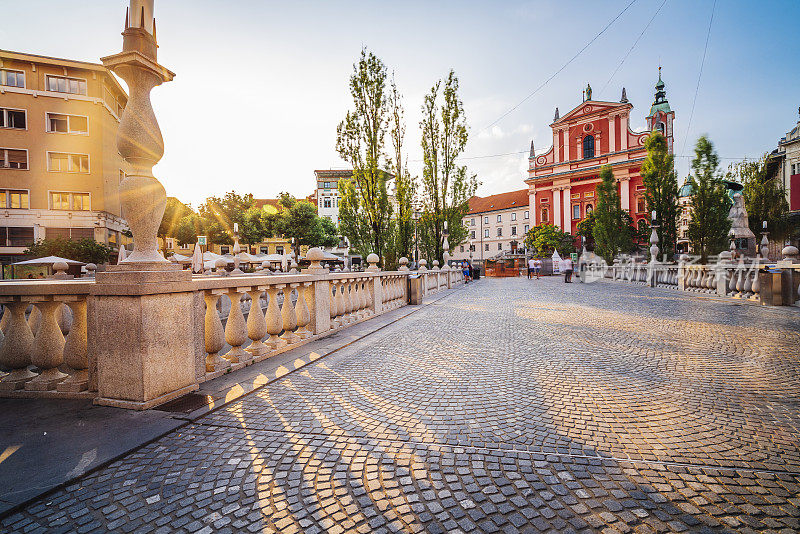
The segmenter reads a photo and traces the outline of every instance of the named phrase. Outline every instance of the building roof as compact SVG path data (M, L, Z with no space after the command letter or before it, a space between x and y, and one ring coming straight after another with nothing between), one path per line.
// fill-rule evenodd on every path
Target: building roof
M267 206L272 207L265 210L273 213L283 209L280 199L276 198L277 199L254 199L254 206L260 209L263 209ZM298 198L297 201L306 201L311 203L317 208L317 201L315 193L314 193L304 198Z
M472 214L493 211L525 207L529 206L528 188L525 189L493 195L485 197L472 196L469 200L469 209L468 214Z
M88 62L26 53L4 50L0 49L0 58L20 61L25 62L53 65L70 68L74 68L95 71L107 74L109 78L118 90L127 96L127 92L120 84L116 77L101 63Z

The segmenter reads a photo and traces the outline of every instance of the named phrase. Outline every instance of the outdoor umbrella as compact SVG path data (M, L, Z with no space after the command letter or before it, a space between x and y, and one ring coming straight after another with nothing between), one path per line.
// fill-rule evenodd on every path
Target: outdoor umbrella
M123 262L123 260L125 260L127 256L127 251L125 247L121 245L119 248L118 253L117 264L119 264Z
M51 265L57 262L64 262L70 265L85 265L85 263L77 261L55 256L47 256L49 257L38 258L17 262L12 265L31 265L44 264Z
M193 273L203 273L204 269L203 253L202 253L200 245L196 243L193 254L191 260L191 265Z

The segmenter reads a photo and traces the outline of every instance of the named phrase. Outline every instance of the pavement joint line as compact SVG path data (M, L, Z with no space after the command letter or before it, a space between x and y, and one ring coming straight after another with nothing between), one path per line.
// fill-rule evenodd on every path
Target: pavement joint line
M728 467L706 464L625 458L601 455L590 455L567 453L535 451L511 447L511 448L481 446L473 445L456 445L432 441L428 442L385 438L365 438L353 436L333 436L325 433L300 431L294 433L314 438L321 437L332 439L343 439L358 442L387 442L395 444L403 444L422 445L441 448L460 449L467 451L488 451L515 454L554 456L626 463L633 463L695 469L731 471L743 471L753 473L800 475L800 471L761 469L744 466ZM243 426L201 422L196 424L207 427L247 429ZM251 428L250 430L270 434L282 435L286 433L278 430Z
M185 422L121 453L85 471L74 478L63 481L55 486L24 501L10 508L0 512L0 520L17 513L33 503L82 480L133 453L157 441L174 432L178 432L200 419L227 405L255 392L304 368L308 364L289 371L284 375L275 378L238 397L232 399L193 419L188 420L177 417L173 419ZM416 308L380 327L367 333L360 337L317 358L314 362L318 362L324 358L393 324L453 294L455 290L463 289L466 284L462 284L457 287L451 288L447 292L443 291L435 293L437 298L427 303L423 303ZM373 317L378 318L384 314Z

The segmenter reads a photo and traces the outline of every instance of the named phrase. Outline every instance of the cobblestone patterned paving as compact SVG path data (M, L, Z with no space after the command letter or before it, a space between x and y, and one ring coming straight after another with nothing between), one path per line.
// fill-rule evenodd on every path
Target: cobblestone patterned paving
M557 280L485 279L309 367L203 418L1 521L0 530L18 532L92 531L149 532L533 532L549 531L656 532L800 532L800 314L620 284L565 285Z

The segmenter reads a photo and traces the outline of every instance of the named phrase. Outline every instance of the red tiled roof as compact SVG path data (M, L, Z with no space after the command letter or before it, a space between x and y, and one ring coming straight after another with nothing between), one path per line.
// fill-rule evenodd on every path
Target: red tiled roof
M257 208L263 209L267 205L274 207L275 209L279 211L283 209L280 199L254 199L254 203ZM316 208L317 204L316 194L312 192L312 194L304 198L300 198L297 200L303 200L312 203Z
M528 188L516 191L502 193L485 197L479 197L475 196L469 199L469 214L508 209L519 207L527 207L529 203Z

